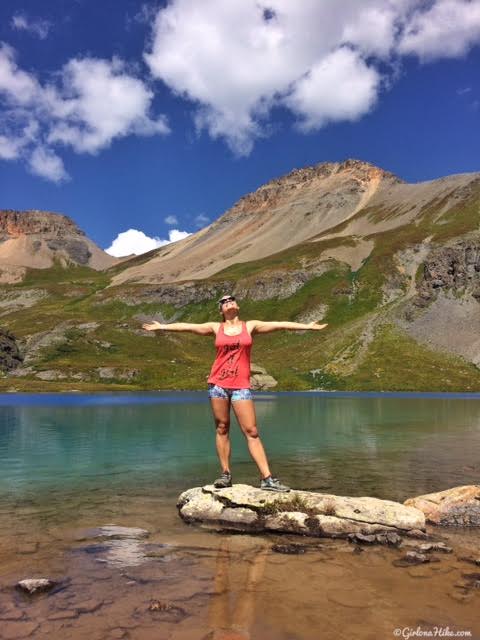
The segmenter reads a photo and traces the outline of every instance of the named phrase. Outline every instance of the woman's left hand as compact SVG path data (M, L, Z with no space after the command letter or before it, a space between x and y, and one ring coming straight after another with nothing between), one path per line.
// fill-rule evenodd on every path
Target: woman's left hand
M308 325L310 329L317 330L321 330L328 326L328 322L327 324L318 324L314 322L312 322Z

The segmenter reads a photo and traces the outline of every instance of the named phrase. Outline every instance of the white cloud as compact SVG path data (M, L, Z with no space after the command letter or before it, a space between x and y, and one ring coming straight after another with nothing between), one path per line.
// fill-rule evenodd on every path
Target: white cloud
M110 246L105 251L111 255L117 257L122 257L133 254L138 255L142 254L162 246L182 239L190 235L190 233L174 229L169 231L169 238L165 240L155 237L149 237L144 232L134 229L119 233Z
M42 40L46 38L52 25L49 21L42 19L35 19L29 18L23 13L17 13L13 15L11 23L12 28L29 32L37 36Z
M0 135L0 158L6 160L11 160L15 159L19 157L20 149L20 145L18 140L12 139L7 138L6 136Z
M314 131L332 122L355 121L374 109L382 91L388 90L398 78L403 56L414 56L424 62L463 55L480 42L480 0L300 0L201 0L170 0L160 6L156 1L142 4L132 21L152 23L152 32L144 57L153 78L163 81L173 93L191 102L196 130L224 140L236 155L248 155L257 139L269 134L271 111L278 107L290 110L300 131ZM65 168L59 164L61 148L67 146L77 153L97 153L120 138L131 135L148 136L169 134L166 116L153 113L154 93L148 81L140 76L140 67L133 69L118 58L75 57L59 69L51 70L50 81L41 81L37 75L19 67L13 48L0 42L0 100L4 108L0 118L0 159L26 161L32 171L42 157L43 176L58 180ZM32 30L37 21L19 12L12 17L12 28Z
M194 222L195 222L197 226L203 226L211 220L204 214L202 213L199 214L194 217Z
M285 104L301 117L299 125L305 131L317 129L332 121L351 120L356 120L371 109L376 100L380 76L378 72L373 68L368 67L358 54L348 48L344 47L337 50L312 67L308 73L296 83L292 92L285 100ZM337 87L334 92L331 87Z
M402 54L412 54L418 56L423 62L446 57L459 57L465 55L469 49L480 41L480 0L437 0L426 10L422 10L422 6L414 13L399 42L398 51Z
M284 101L289 94L306 90L306 75L314 82L323 63L341 64L342 55L334 56L347 43L356 48L357 66L361 70L364 85L370 83L370 89L361 88L369 96L346 106L340 99L337 115L329 113L339 90L345 96L352 75L343 73L338 81L322 87L323 98L328 102L327 110L332 119L355 118L367 113L374 103L369 94L376 91L378 74L372 62L365 60L369 54L388 55L394 43L397 20L405 14L412 0L344 0L337 2L310 0L299 2L276 0L266 3L255 0L205 0L200 4L194 0L174 0L157 12L151 45L144 57L153 75L162 80L175 92L196 104L195 121L198 129L206 129L213 138L223 137L235 153L248 155L256 138L264 134L263 123L273 105L288 104L293 111L300 100ZM319 111L318 126L324 121L323 109L310 110L310 119ZM304 118L304 112L293 112Z
M24 158L34 173L57 182L66 178L67 174L55 147L70 146L78 153L96 153L110 145L115 139L131 135L148 136L168 133L169 129L165 116L152 116L151 109L154 94L142 80L132 75L124 62L116 58L110 61L94 58L71 59L55 76L55 82L41 84L33 74L23 71L17 64L14 50L6 44L0 44L0 97L4 99L5 107L0 121L1 157L5 159Z
M9 104L20 105L29 105L41 91L41 89L36 79L30 74L19 69L16 63L14 50L9 46L4 43L0 43L0 94L3 93Z
M29 165L31 172L51 181L58 183L70 179L64 167L62 159L58 156L50 149L39 146L34 149L29 160Z
M165 218L164 217L164 222L169 225L173 225L178 224L178 220L176 216L174 215L170 215Z
M153 119L149 116L150 105L153 98L153 92L149 90L141 80L128 74L123 62L115 58L111 61L88 58L70 60L63 69L63 91L51 93L51 104L54 115L58 116L59 122L51 128L48 138L49 143L61 143L72 146L77 152L87 152L94 153L111 144L113 139L131 134L143 135L164 134L168 133L169 129L164 116Z
M143 3L140 8L133 16L133 18L127 15L127 26L130 27L134 23L141 24L141 25L150 23L155 19L156 13L158 9L156 4L148 3Z
M415 55L422 59L458 55L480 41L480 0L308 0L228 0L172 0L158 10L152 31L152 36L144 56L153 76L163 81L177 95L192 102L197 131L206 130L212 138L223 138L235 154L248 155L258 137L267 135L269 116L273 107L286 106L298 120L302 130L313 130L335 121L354 121L368 113L375 107L381 90L388 88L398 75L398 63L402 55Z

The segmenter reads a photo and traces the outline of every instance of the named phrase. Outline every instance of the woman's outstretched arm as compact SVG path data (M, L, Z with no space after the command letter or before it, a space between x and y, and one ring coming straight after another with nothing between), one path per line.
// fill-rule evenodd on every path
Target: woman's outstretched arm
M220 324L215 322L209 322L196 324L194 323L178 323L162 324L156 321L149 323L142 324L142 329L149 331L161 330L168 331L189 331L201 335L210 335L215 333L215 325Z
M251 333L266 333L279 330L321 330L328 326L328 324L319 324L314 322L308 323L302 323L286 321L270 321L270 322L255 320L249 321L251 328Z

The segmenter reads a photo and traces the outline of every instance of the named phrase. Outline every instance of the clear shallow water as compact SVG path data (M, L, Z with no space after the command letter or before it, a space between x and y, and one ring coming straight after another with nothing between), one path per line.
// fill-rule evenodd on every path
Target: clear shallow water
M176 392L114 395L61 394L0 396L0 620L7 618L11 637L18 637L31 623L32 637L89 637L161 638L246 637L273 638L303 638L334 637L350 637L356 624L355 637L392 637L394 628L418 623L454 625L480 633L473 611L478 606L479 590L461 596L462 573L479 569L461 562L462 553L478 553L480 537L476 530L452 535L462 551L425 566L402 569L391 566L400 550L377 548L354 554L352 544L324 539L303 556L285 556L271 552L273 536L220 535L183 524L175 510L176 497L187 488L208 483L218 474L213 422L206 392ZM367 495L402 501L411 496L464 484L480 484L480 397L475 395L341 394L293 393L257 394L256 399L258 426L274 473L293 487L351 496ZM46 575L70 580L68 589L30 601L13 592L10 586L25 576ZM232 413L233 482L258 483L258 474ZM91 529L111 523L128 527L144 527L149 533L148 541L98 542ZM149 611L148 604L158 597L183 610ZM419 598L418 586L427 587Z

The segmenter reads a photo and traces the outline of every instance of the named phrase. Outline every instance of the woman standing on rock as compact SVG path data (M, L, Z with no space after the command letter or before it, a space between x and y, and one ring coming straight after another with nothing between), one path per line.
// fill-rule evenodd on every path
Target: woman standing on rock
M272 477L264 448L258 433L255 410L250 384L250 355L253 335L285 329L290 330L322 330L327 324L287 322L280 321L266 322L258 320L240 321L239 316L239 307L233 295L224 295L218 302L223 322L161 324L157 322L142 324L143 329L148 330L188 331L202 335L215 335L216 357L208 377L209 395L216 428L216 446L222 470L221 476L213 483L216 488L232 487L232 478L230 470L230 459L231 449L229 436L230 424L230 407L232 406L239 425L246 438L249 451L261 474L260 489L282 492L291 490L276 478Z

